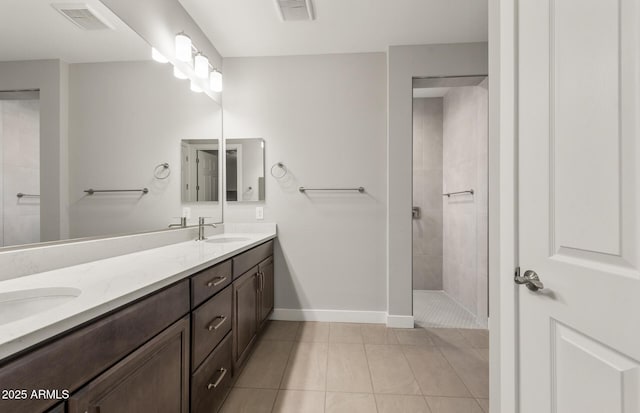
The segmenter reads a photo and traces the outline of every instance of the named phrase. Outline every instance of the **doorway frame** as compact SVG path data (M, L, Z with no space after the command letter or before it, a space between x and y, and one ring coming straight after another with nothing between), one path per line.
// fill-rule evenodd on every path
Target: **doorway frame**
M461 76L482 73L489 73L489 269L490 388L491 412L518 412L517 335L517 293L513 279L513 271L517 262L517 202L516 75L516 0L489 0L489 42L439 45L407 46L391 46L388 52L388 125L387 146L388 178L387 217L387 279L388 285L387 326L413 328L412 303L411 245L412 157L412 78L417 77Z

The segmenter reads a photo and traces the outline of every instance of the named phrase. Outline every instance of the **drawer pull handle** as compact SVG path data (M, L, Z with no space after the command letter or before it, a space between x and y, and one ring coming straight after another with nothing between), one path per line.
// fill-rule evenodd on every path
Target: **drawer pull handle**
M219 316L214 319L220 319L220 321L218 323L214 324L209 324L207 327L208 331L216 330L223 324L224 324L227 319L227 317L225 316Z
M227 280L227 277L225 276L221 277L217 277L216 276L215 281L210 281L205 285L208 287L214 287L219 285Z
M217 371L221 373L215 381L216 382L210 383L207 385L207 389L209 389L216 388L221 382L225 376L227 372L227 369L223 368L221 368Z

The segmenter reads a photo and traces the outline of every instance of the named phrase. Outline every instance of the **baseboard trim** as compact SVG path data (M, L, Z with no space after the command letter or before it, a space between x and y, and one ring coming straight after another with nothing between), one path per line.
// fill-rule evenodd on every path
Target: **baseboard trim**
M415 317L411 316L387 315L386 319L386 323L387 327L394 328L414 328L414 318Z
M310 321L333 322L362 323L385 324L387 321L387 314L383 311L356 311L334 310L323 310L295 309L275 308L271 316L271 320L296 321Z

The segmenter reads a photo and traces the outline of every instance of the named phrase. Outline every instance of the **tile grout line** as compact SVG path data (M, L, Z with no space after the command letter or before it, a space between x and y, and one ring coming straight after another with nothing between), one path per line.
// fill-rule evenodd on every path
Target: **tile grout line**
M366 363L367 363L367 369L369 373L369 376L371 384L371 388L374 401L374 404L376 408L376 413L379 413L377 401L374 384L369 361L369 357L367 353L365 339L364 341L364 336L362 330L363 326L360 326L360 331L363 341L362 345ZM394 335L395 337L395 332Z

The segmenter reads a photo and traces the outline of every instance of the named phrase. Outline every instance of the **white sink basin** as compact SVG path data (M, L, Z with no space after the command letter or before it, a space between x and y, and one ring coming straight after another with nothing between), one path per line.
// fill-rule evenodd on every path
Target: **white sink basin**
M241 242L250 240L250 238L243 237L239 237L229 236L231 237L227 237L211 238L206 240L206 242L213 243L222 243Z
M3 293L0 293L0 325L2 325L28 317L35 314L49 310L54 307L62 305L76 298L81 294L81 290L75 288L65 287L51 287L49 288L43 288L29 289Z

